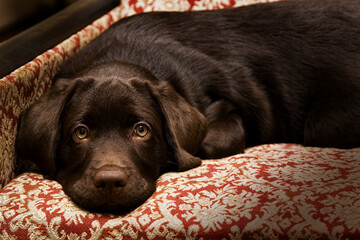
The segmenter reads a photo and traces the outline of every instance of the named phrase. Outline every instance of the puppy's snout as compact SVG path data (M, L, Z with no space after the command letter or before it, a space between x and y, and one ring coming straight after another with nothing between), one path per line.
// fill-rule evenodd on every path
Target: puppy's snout
M112 193L119 190L127 184L128 180L128 175L125 170L119 167L110 165L109 166L105 166L98 169L94 176L93 181L94 184L97 189L106 191L107 192Z

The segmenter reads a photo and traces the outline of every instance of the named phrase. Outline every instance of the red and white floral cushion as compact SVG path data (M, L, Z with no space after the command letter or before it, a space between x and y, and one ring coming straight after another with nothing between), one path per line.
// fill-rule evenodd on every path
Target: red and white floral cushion
M224 8L238 7L257 3L261 3L278 1L280 0L128 0L124 1L121 1L121 8L122 10L120 14L122 18L124 17L144 12L161 11L189 11L208 10L212 10Z
M13 177L14 165L14 144L16 124L21 111L37 99L49 86L56 72L64 61L120 18L144 11L202 10L237 6L270 0L122 0L123 4L70 38L4 78L0 80L0 188L6 184L0 192L0 239L182 239L247 239L360 239L360 148L349 150L312 148L291 144L279 144L265 145L247 149L246 153L219 160L204 161L201 166L186 172L164 174L157 182L157 190L148 201L132 212L124 216L95 214L80 209L66 196L57 182L44 179L41 175L30 173L23 174L7 184Z
M360 166L359 162L360 148L351 150L325 149L306 147L290 144L273 144L260 146L248 149L246 153L223 159L204 161L200 167L182 173L165 173L157 182L157 190L148 201L132 212L124 216L95 214L80 209L72 203L62 190L61 185L54 181L44 180L41 175L29 173L16 178L1 191L0 200L0 238L63 239L178 239L182 238L197 239L222 239L261 238L270 239L284 238L303 239L360 239Z

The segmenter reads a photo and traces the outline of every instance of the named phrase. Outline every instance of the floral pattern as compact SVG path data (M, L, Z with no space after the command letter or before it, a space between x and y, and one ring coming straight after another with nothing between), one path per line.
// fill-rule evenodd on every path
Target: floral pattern
M121 1L121 5L81 31L12 73L0 81L0 187L5 186L0 192L0 239L190 239L360 239L360 148L347 150L308 147L292 144L277 144L257 146L246 150L246 153L223 159L204 161L201 166L186 172L164 174L157 182L157 190L146 202L130 213L122 215L101 214L88 212L78 207L65 195L60 184L33 173L26 173L10 181L14 176L14 144L17 121L20 113L45 92L62 63L70 56L76 54L79 50L120 18L147 11L181 11L214 9L239 6L272 0L128 0Z
M122 10L121 13L121 17L124 17L143 12L162 11L187 11L210 10L219 9L223 8L238 7L258 3L263 3L267 2L278 1L279 0L128 0L126 1L121 1L121 6Z
M12 181L0 193L0 238L9 239L19 237L31 239L215 239L240 239L244 238L265 239L291 238L296 239L357 239L360 235L360 148L348 150L311 148L290 144L271 144L247 149L246 153L223 159L203 161L201 167L180 173L165 173L157 182L157 190L146 202L134 211L124 215L107 215L87 212L77 207L63 192L60 184L54 181L44 179L41 175L30 173L23 174Z

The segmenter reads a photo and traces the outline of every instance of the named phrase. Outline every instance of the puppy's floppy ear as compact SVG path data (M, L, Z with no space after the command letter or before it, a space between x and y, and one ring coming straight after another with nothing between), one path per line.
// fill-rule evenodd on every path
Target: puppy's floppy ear
M205 135L207 126L205 118L197 109L193 107L182 97L166 82L161 82L156 87L152 87L154 96L162 110L167 126L167 140L173 152L173 155L177 163L179 171L184 171L200 165L202 160L192 155L198 151Z
M29 166L29 162L35 163L37 167L41 169L44 174L54 177L56 170L55 161L57 148L60 136L60 119L65 105L74 89L74 84L68 79L58 79L55 83L40 99L21 114L18 125L17 137L16 138L15 145L17 157L17 168L25 168ZM23 171L28 169L19 169Z

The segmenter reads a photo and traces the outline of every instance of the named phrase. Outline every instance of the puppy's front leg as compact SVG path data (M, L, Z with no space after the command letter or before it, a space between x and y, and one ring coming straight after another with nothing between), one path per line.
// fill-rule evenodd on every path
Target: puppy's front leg
M221 100L210 105L206 112L207 118L209 123L206 135L203 141L200 149L197 155L203 159L213 159L225 157L239 153L243 152L245 148L246 135L242 120L240 116L232 112L234 108L232 104L225 101Z

